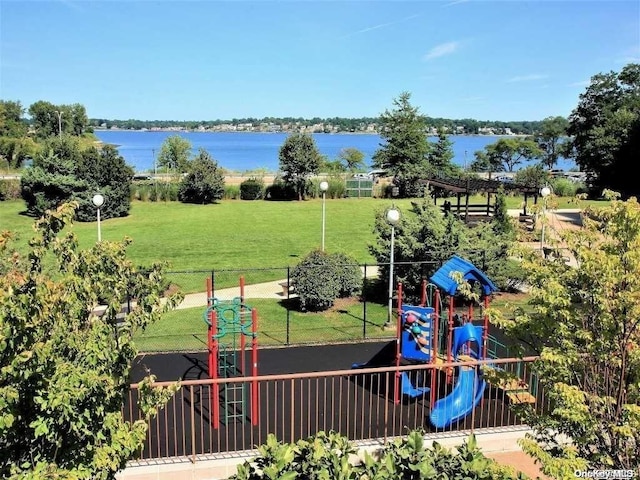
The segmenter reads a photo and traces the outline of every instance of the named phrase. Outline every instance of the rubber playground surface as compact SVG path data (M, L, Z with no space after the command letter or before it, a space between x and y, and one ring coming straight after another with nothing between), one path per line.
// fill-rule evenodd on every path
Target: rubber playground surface
M250 421L228 420L215 429L211 428L211 387L205 386L194 393L184 386L150 425L148 440L142 455L144 459L189 455L194 451L204 454L249 450L264 442L268 433L273 433L282 441L292 441L312 435L319 431L336 430L352 439L377 438L406 434L408 429L422 428L427 432L439 432L429 420L430 404L429 395L415 399L404 399L399 405L393 402L393 374L359 374L354 370L354 374L326 379L301 379L297 381L268 381L260 384L259 425L252 425ZM259 375L276 375L351 369L354 363L369 362L369 366L390 366L395 352L394 341L277 348L260 348L258 357ZM207 380L207 352L157 354L140 356L133 366L131 380L136 383L149 372L156 375L158 381L193 380ZM482 401L471 414L451 425L446 431L467 430L474 428L512 427L522 424L508 406L502 391L487 385ZM438 374L436 399L444 398L451 393L455 385L446 383L443 375ZM195 415L186 414L193 403Z

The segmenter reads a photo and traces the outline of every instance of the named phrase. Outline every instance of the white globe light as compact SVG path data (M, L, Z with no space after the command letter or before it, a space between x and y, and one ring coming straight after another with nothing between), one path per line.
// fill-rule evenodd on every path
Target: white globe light
M100 208L104 203L104 196L100 194L97 194L93 196L92 201L94 205L98 208Z
M322 192L326 192L328 190L329 186L328 182L324 181L322 181L319 186L319 187Z
M540 194L543 196L541 197L546 197L550 195L551 194L551 190L550 188L545 186L541 189Z
M387 221L392 225L396 225L398 222L400 218L400 212L395 209L391 209L387 211L386 217Z

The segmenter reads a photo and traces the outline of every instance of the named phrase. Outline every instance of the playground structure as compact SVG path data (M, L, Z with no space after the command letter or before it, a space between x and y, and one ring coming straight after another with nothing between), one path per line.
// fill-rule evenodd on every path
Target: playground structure
M213 297L213 284L210 278L206 280L207 307L204 313L204 320L208 327L207 334L207 364L209 379L225 378L237 378L245 376L246 363L247 337L251 342L251 369L250 376L257 377L258 371L257 310L244 303L244 277L239 278L240 296L228 301L222 301ZM236 384L228 382L220 383L213 383L211 397L211 425L216 430L222 421L226 425L231 421L244 421L250 418L252 426L259 423L259 395L258 382L254 381L249 384L242 382ZM224 417L222 420L220 409L222 405ZM250 401L248 401L247 386L249 390ZM246 409L250 403L250 412Z
M398 295L395 357L392 363L397 367L409 364L431 364L437 366L428 373L420 372L412 377L405 371L396 373L393 387L394 401L397 405L403 397L413 399L430 395L430 421L435 428L445 428L465 418L482 400L487 383L479 366L466 366L463 362L498 358L508 350L489 334L489 318L484 313L480 320L482 325L473 325L474 314L473 303L469 303L467 313L456 313L455 298L459 285L453 272L458 272L465 281L478 285L481 291L481 299L485 309L489 307L490 295L498 290L486 275L465 259L455 255L431 276L429 285L423 280L421 292L421 301L419 305L402 305L402 284L398 284ZM535 401L534 397L527 393L527 385L520 382L502 382L495 386L506 391L510 400L517 403ZM456 382L450 394L440 399L436 399L438 379L442 371L448 385L455 378ZM437 368L443 363L462 362L455 370L449 367ZM443 312L443 294L446 295L447 311ZM352 368L362 368L369 364L354 364ZM500 346L504 347L502 352L498 352ZM490 364L482 368L492 368Z

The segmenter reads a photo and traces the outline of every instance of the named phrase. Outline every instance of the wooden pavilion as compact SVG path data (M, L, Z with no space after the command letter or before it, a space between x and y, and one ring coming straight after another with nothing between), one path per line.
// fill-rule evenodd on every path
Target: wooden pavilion
M468 222L489 219L495 214L495 199L500 191L515 193L523 196L524 200L523 211L520 215L520 220L525 222L530 216L527 212L528 201L533 198L533 204L537 204L540 193L538 188L507 182L489 179L444 177L440 176L432 176L422 181L426 187L430 188L435 202L438 196L455 194L457 200L454 205L447 201L443 207L444 213L451 213ZM486 203L478 204L470 204L470 195L479 193L486 194Z

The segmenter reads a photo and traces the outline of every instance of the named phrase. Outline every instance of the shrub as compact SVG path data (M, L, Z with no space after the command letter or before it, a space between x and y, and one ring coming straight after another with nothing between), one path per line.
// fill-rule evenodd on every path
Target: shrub
M0 201L9 200L13 200L21 198L21 191L20 180L14 179L4 179L0 181Z
M263 179L255 178L250 178L242 182L240 186L240 198L243 200L255 200L262 199L264 196L265 187Z
M554 178L551 183L552 189L555 195L563 197L574 197L576 194L580 185L573 181L566 178Z
M270 200L292 200L297 198L297 194L295 188L290 184L286 183L280 178L276 178L273 184L266 188L265 199Z
M355 459L356 450L347 438L332 431L328 433L322 432L292 444L280 443L273 434L269 434L266 444L258 448L259 456L255 459L238 466L237 474L232 476L229 480L290 479L318 479L325 478L345 480L385 479L390 480L418 480L426 478L445 478L453 480L504 480L527 479L523 474L515 474L512 468L502 466L482 454L473 435L461 446L455 452L434 442L432 449L424 446L424 432L414 429L406 437L397 440L383 448L373 456L365 452L363 462L350 462L350 456Z
M307 255L292 271L291 278L299 297L301 310L321 311L331 307L336 298L352 295L360 289L361 283L361 276L359 267L354 260L343 254L330 254L317 250Z
M216 161L203 149L201 149L195 159L189 163L189 173L181 180L179 188L178 197L181 202L188 203L209 204L214 202L223 198L224 190L224 176Z
M224 190L224 194L223 198L229 200L235 200L240 198L240 187L237 185L225 185Z

